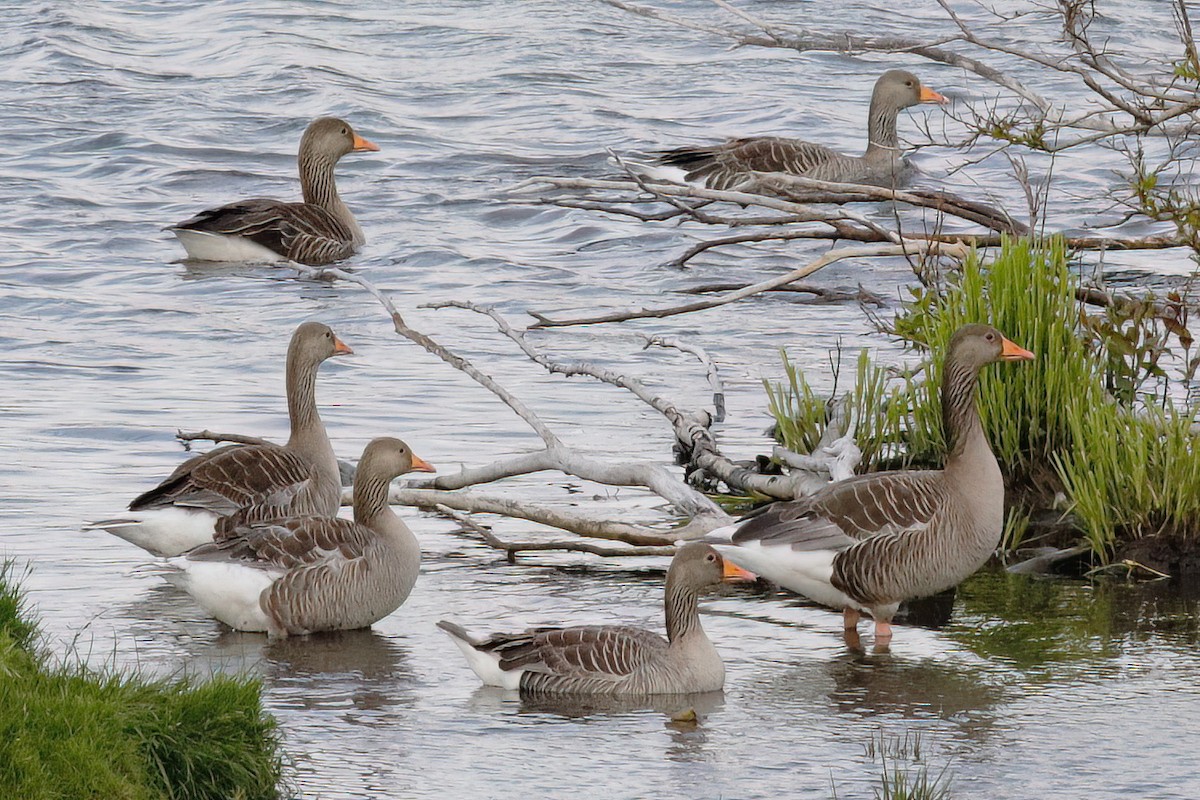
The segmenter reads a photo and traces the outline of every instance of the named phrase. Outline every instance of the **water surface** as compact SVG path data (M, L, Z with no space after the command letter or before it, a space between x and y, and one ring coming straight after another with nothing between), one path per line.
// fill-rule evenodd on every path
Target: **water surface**
M689 698L698 722L672 721L675 709L533 704L481 688L433 621L450 615L479 630L571 621L659 624L663 559L605 563L550 555L511 565L440 518L406 512L426 554L421 578L406 606L370 630L282 643L224 630L152 575L134 570L144 555L122 541L78 527L115 511L185 457L173 436L178 427L286 436L281 360L291 328L309 317L329 322L358 354L322 367L319 401L339 455L354 458L375 435L399 435L445 471L535 449L539 440L496 399L434 358L394 336L381 309L355 285L304 280L280 268L179 264L180 248L161 228L206 206L244 196L297 196L293 154L302 128L317 114L343 114L382 151L343 160L339 182L371 242L350 264L390 293L411 323L487 367L572 444L608 458L670 460L671 432L656 414L614 387L545 375L475 315L417 308L423 302L463 298L496 305L520 323L526 311L674 303L684 285L758 280L813 257L821 248L794 244L710 252L683 271L661 266L710 230L510 203L502 189L534 174L608 175L605 149L638 150L752 134L804 135L850 151L861 148L869 87L880 70L902 64L964 103L995 93L963 72L911 59L733 49L707 36L658 26L598 3L360 2L9 4L0 11L0 97L7 135L0 159L0 363L2 552L32 565L29 593L57 647L73 642L96 664L136 665L156 672L246 670L264 677L268 707L281 720L301 797L566 797L602 788L608 797L831 797L868 797L882 769L869 744L920 735L921 763L953 773L955 797L1195 797L1194 756L1199 705L1195 593L981 575L963 590L944 629L900 628L890 655L850 653L840 639L838 616L781 594L731 589L705 604L705 625L728 659L724 697ZM896 354L854 305L806 305L775 295L691 316L614 327L537 333L534 340L565 358L582 356L638 375L683 405L705 406L711 394L701 370L683 354L642 350L641 333L668 333L703 345L720 363L730 415L716 430L728 455L744 459L768 448L762 378L780 376L779 346L820 382L828 350L838 343ZM1117 161L1099 153L1061 158L1051 224L1064 230L1103 219ZM542 502L577 503L630 519L661 520L660 502L641 494L540 474L495 489ZM753 2L762 15L817 15L819 24L908 34L942 24L935 5L919 2L906 20L859 2L836 8ZM1003 158L951 172L964 155L930 147L915 157L927 181L1023 207ZM813 279L831 287L865 286L896 300L912 277L903 262L837 263ZM1147 284L1189 272L1181 253L1110 254L1104 265ZM917 139L922 118L941 126L940 111L921 108L901 118L903 135ZM496 532L511 539L538 535L527 524L496 520ZM1159 20L1159 3L1124 5L1132 20ZM1070 86L1024 74L1041 90L1069 97ZM674 3L679 13L719 17L707 3ZM1043 35L1033 18L1011 29L1017 40ZM1166 48L1158 34L1137 33L1139 47ZM1136 30L1170 30L1165 18Z

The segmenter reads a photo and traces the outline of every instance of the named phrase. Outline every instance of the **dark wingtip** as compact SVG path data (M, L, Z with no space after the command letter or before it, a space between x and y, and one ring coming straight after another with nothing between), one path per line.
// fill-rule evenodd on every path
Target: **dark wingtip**
M438 628L444 631L451 636L474 645L476 644L473 638L468 634L466 630L459 625L449 620L439 620L436 624Z

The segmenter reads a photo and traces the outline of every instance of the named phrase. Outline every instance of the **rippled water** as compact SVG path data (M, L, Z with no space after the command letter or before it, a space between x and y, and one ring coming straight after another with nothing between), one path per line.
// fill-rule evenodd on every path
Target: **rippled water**
M799 134L858 150L870 83L885 66L912 65L930 85L963 101L990 97L990 89L958 71L905 59L727 49L722 41L641 21L596 2L359 3L11 3L0 10L0 96L6 126L0 173L0 384L3 553L33 565L27 586L51 637L81 646L95 663L135 664L160 672L248 669L265 677L269 707L282 723L302 797L561 797L603 790L608 797L831 797L867 797L881 770L867 743L917 734L932 774L947 766L957 797L1196 797L1197 597L1167 591L979 576L960 595L944 629L901 628L890 656L856 656L841 645L837 616L786 597L733 589L706 604L705 624L729 662L724 698L691 698L699 723L672 722L673 708L531 706L481 688L433 621L450 614L480 629L566 621L658 622L663 561L608 565L548 555L514 567L438 518L407 513L426 554L421 578L408 604L370 631L276 643L223 630L153 576L134 572L141 551L78 526L116 510L181 460L174 430L204 427L286 437L281 360L290 329L307 317L328 321L359 355L323 367L319 398L338 453L353 458L372 436L396 433L445 470L535 448L538 440L503 406L463 376L393 335L381 309L356 286L301 280L285 269L185 265L164 225L234 197L298 195L293 153L304 124L317 114L343 114L383 149L342 162L340 184L371 242L351 264L391 294L414 325L477 360L532 405L571 443L614 458L670 459L671 433L655 415L616 389L544 375L473 315L417 309L418 303L460 297L498 305L519 322L525 311L668 302L681 285L759 279L814 251L795 245L711 252L684 272L660 266L706 231L510 203L501 190L532 174L607 174L605 147L628 150L757 133ZM888 349L854 306L804 305L776 296L691 316L605 329L554 331L535 337L545 347L627 369L688 406L709 402L703 374L680 354L642 351L639 332L667 332L704 345L721 364L731 416L717 431L730 455L747 458L766 447L761 376L778 376L778 346L815 368L835 343ZM1115 160L1092 153L1060 159L1053 225L1070 228L1101 218ZM916 157L928 180L1023 207L1003 160L992 159L951 174L964 155L932 147ZM507 491L550 502L586 502L631 517L654 518L656 500L553 475L517 480ZM820 23L900 33L936 28L937 7L919 3L907 20L852 2ZM867 286L895 298L910 277L904 264L843 262L817 276L825 286ZM1105 264L1154 282L1189 270L1181 254L1109 255ZM1123 4L1130 28L1105 20L1119 40L1133 30L1147 50L1166 46L1157 3ZM818 5L759 2L750 7L780 17L818 13ZM940 112L918 109L900 122L910 137L926 115L940 129ZM1034 18L1009 29L1017 40L1040 35ZM675 3L678 12L717 17L712 6ZM522 524L499 521L502 536L530 535ZM1065 95L1070 89L1028 76L1041 90Z

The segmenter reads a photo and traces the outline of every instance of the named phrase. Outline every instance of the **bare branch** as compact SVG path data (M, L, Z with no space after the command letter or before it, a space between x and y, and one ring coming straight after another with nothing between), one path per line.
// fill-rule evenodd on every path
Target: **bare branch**
M815 299L801 302L822 303L855 302L882 307L888 305L887 299L860 286L854 292L809 284L790 284L767 290L771 292L814 294ZM749 284L717 283L683 288L677 291L684 294L702 294L735 291L743 288Z
M231 443L255 445L272 444L269 440L253 436L230 433L218 433L206 429L196 432L185 432L177 429L176 438L187 445L194 441L201 440L211 441L215 443Z
M673 546L641 546L623 547L611 545L603 545L577 540L550 540L513 542L500 539L486 526L479 524L469 516L440 504L434 507L437 512L454 520L460 524L464 531L471 531L478 535L487 545L505 552L511 562L516 554L521 552L544 551L584 552L609 557L644 556L672 556L677 548Z
M764 35L747 34L717 26L706 25L670 15L653 8L617 0L601 0L607 4L637 15L694 30L713 34L732 41L741 46L759 46L791 49L801 52L821 51L842 53L865 52L911 53L933 61L965 69L985 79L1008 89L1048 114L1054 106L1048 100L1010 76L977 59L939 47L926 40L895 36L865 36L847 31L830 34L819 33L790 26L773 26L768 29L759 28Z
M832 250L805 266L784 274L725 295L670 307L601 314L574 318L552 318L534 311L526 311L538 321L531 328L557 327L612 322L643 318L661 318L719 307L804 278L832 263L848 258L891 256L905 256L914 253L932 253L961 260L967 256L970 248L958 242L950 243L908 240L904 245L878 244Z
M714 422L723 422L726 414L724 388L718 369L715 363L701 346L683 342L673 337L655 335L646 338L646 347L655 346L674 349L694 355L706 368L706 375L713 393L714 415Z
M433 508L439 505L474 513L492 513L526 520L591 538L619 541L629 544L662 546L669 545L679 539L698 538L717 526L708 519L698 524L695 520L681 527L664 530L587 516L556 507L468 491L450 492L435 490L400 488L393 485L389 493L389 503L424 508Z
M801 473L785 476L768 476L734 463L720 453L710 430L711 419L705 414L683 411L668 401L652 393L637 379L586 363L561 364L533 348L522 332L514 329L495 309L482 307L463 301L447 301L430 305L434 307L455 307L490 316L501 331L520 346L531 359L551 372L566 375L587 375L602 381L628 390L660 413L671 423L677 440L691 465L726 484L734 490L751 492L778 499L791 499L804 492L811 491L811 476Z

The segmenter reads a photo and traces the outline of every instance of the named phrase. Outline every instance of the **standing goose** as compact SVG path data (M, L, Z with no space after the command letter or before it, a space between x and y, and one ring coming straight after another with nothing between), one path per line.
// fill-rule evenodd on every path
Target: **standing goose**
M890 623L900 601L929 595L957 585L984 564L998 545L1002 531L1004 487L1000 470L984 433L975 403L980 368L995 361L1029 360L1035 356L1004 337L992 326L974 324L961 327L951 338L943 367L942 410L948 448L943 470L898 470L861 475L833 484L802 500L775 503L743 522L712 533L715 548L736 564L816 601L843 610L847 641L854 637L861 611L875 618L876 646L886 646L892 637Z
M290 203L264 198L250 199L203 211L194 217L171 227L191 259L214 261L241 261L272 262L287 260L318 266L349 258L365 241L364 234L349 209L340 198L335 184L334 169L341 157L350 152L378 151L378 146L356 134L348 122L332 117L321 117L310 123L301 140L298 158L303 203Z
M723 581L723 559L711 546L692 542L679 548L667 572L665 602L667 640L648 630L627 626L586 626L563 628L540 628L519 634L495 634L485 639L476 639L454 622L444 620L437 623L464 653L470 666L485 684L535 694L624 695L675 694L721 690L725 671L720 655L701 627L698 612L698 593Z
M735 189L747 179L749 172L782 172L823 181L891 186L898 182L903 166L896 126L899 111L920 103L948 103L947 98L922 84L914 74L902 70L889 70L876 81L870 104L868 126L868 146L862 156L847 156L822 145L801 140L776 137L757 137L733 139L716 146L679 148L661 153L659 159L661 166L647 171L651 176L687 182L722 190Z
M408 596L419 573L420 549L415 536L387 504L390 480L411 471L434 472L434 468L411 452L402 440L385 437L370 441L363 453L354 477L354 522L334 517L297 516L239 526L224 540L201 545L167 561L172 581L186 590L202 607L220 621L237 630L267 632L274 636L366 627L396 610Z
M338 463L315 404L315 385L319 365L331 356L353 353L325 324L307 321L297 328L287 349L286 386L291 431L287 445L262 444L221 447L183 462L163 483L135 498L124 516L91 523L84 529L104 529L158 556L173 556L224 534L233 525L247 521L297 514L335 516L340 505L341 483Z

